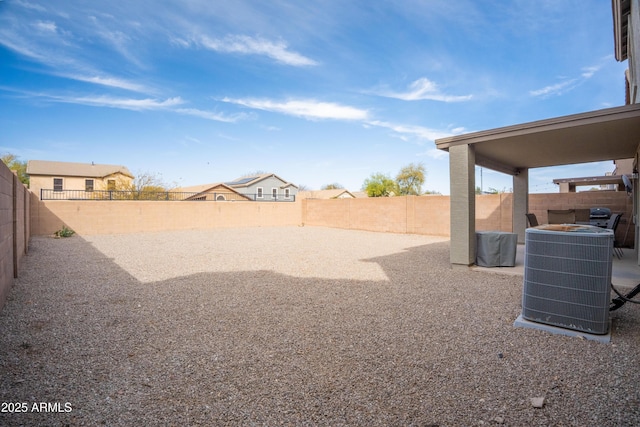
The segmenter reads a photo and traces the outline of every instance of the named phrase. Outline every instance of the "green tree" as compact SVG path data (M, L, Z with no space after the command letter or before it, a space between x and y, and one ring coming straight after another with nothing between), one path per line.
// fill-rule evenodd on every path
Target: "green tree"
M321 190L325 190L340 189L344 189L344 186L336 182L337 183L333 183L325 185L322 188L321 186Z
M18 161L18 156L10 153L5 153L1 158L3 163L11 170L16 172L19 179L24 185L29 185L29 177L26 173L27 161Z
M421 163L413 164L415 163L410 163L410 164L402 168L396 178L399 195L418 195L422 194L422 187L425 181L425 166Z
M367 193L369 197L386 197L393 196L398 194L398 187L396 181L395 181L387 175L380 173L374 173L364 181L362 188Z

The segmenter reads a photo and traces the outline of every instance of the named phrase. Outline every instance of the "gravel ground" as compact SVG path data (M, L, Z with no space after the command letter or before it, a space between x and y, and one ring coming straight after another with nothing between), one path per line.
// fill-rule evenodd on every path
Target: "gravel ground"
M20 275L0 316L0 425L176 425L471 426L640 426L640 306L628 304L613 314L612 343L606 344L512 326L521 309L522 277L449 268L449 241L426 236L389 234L306 227L287 227L175 232L109 236L76 236L65 239L34 237ZM543 408L534 408L530 398L544 398Z

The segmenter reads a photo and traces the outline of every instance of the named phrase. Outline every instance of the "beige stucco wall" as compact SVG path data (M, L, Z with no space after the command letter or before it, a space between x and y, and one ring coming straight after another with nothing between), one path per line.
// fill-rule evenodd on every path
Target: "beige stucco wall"
M38 201L32 206L32 234L37 235L52 234L64 225L83 235L128 233L230 227L288 226L301 224L301 208L298 202L267 203L253 202L161 201Z
M531 194L529 197L529 211L535 214L539 223L543 224L548 222L547 209L587 209L593 207L607 207L611 209L613 213L623 213L616 232L616 240L620 242L622 246L632 247L635 240L634 236L635 232L633 224L629 222L631 221L633 209L632 205L633 201L631 197L624 192L616 191L588 191L584 192L553 194Z
M51 234L65 225L82 234L104 234L226 227L256 227L304 225L385 232L448 236L450 231L450 200L448 196L428 195L385 198L333 199L329 200L307 199L294 202L272 202L151 201L33 201L31 214L32 234L37 235ZM623 192L594 191L573 193L533 194L529 196L529 211L536 214L540 223L547 223L547 209L584 209L597 206L608 207L615 213L624 213L618 229L617 239L632 247L634 240L633 226L626 232L632 209L630 196ZM476 230L481 231L486 230L513 231L513 193L476 196Z
M303 201L303 218L306 225L377 231L445 236L449 236L450 226L450 196L429 195L383 198L335 199L331 200L308 199ZM476 230L490 230L511 231L512 220L511 216L512 194L481 195L476 198Z
M63 190L85 190L85 183L86 179L94 179L94 190L107 190L108 180L115 180L116 182L117 189L124 189L132 180L131 178L119 173L102 178L90 177L48 176L40 176L34 175L30 176L29 189L39 197L41 189L53 190L54 186L54 178L63 178Z
M448 196L408 196L406 197L357 199L339 200L304 200L302 217L306 225L377 231L449 236L450 224L450 201ZM626 232L632 209L632 200L623 192L595 191L593 192L537 194L529 194L529 211L536 214L540 223L547 223L547 209L582 209L594 207L609 207L615 213L624 213L617 231L616 238L627 246L633 246L634 238L633 226ZM513 193L476 196L476 212L475 225L477 231L497 230L511 232L513 228Z
M28 249L28 245L30 234L30 221L28 220L30 211L29 193L25 186L20 182L16 175L7 168L4 163L0 162L0 310L4 304L11 288L14 279L18 274L21 262Z

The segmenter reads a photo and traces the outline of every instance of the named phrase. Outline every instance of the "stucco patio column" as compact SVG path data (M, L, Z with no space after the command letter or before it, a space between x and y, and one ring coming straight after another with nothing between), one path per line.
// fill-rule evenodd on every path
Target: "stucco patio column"
M450 222L450 260L452 267L461 266L468 266L475 263L476 242L475 229L475 150L473 145L456 145L449 148L450 174Z
M518 234L518 243L524 244L525 240L525 231L527 227L527 222L526 215L528 212L528 188L529 184L528 173L528 168L521 168L519 174L513 176L513 202L512 213L513 211L512 228L513 232Z

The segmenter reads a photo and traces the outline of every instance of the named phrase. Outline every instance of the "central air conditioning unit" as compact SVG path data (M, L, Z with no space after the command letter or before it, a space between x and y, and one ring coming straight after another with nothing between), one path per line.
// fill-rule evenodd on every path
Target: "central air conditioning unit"
M544 225L526 230L525 241L524 283L522 305L522 318L530 321L591 334L607 334L609 329L609 308L611 297L610 292L614 236L612 230L586 225Z

